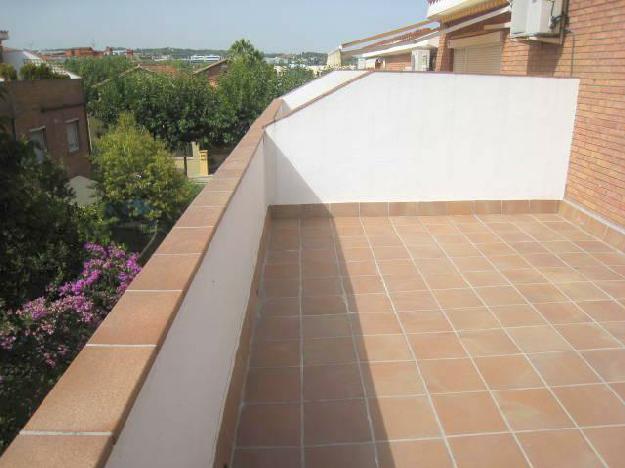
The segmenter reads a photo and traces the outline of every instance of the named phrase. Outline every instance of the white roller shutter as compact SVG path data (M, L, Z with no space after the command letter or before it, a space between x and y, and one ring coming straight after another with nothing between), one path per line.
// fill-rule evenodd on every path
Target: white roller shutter
M494 74L499 74L501 65L502 47L501 43L478 45L469 47L455 48L453 54L453 71L460 73L471 73Z

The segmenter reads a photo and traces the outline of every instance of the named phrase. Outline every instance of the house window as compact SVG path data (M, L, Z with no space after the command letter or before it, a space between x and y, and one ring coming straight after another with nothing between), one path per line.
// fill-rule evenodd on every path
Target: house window
M67 135L68 149L70 153L78 151L80 147L79 136L79 124L78 119L66 122L66 131Z
M36 156L38 161L43 161L44 157L47 152L47 148L45 127L42 127L29 130L29 141L33 142Z

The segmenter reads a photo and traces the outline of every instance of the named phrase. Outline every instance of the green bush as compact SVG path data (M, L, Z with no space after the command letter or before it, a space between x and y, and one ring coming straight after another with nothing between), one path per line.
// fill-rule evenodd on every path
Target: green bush
M194 196L192 184L176 169L172 158L163 142L156 140L144 129L138 126L131 114L121 114L117 125L99 139L93 155L94 170L97 190L102 203L106 206L106 215L118 222L133 222L164 225L172 225Z
M0 78L2 78L5 80L16 80L17 78L17 73L15 69L12 65L5 63L0 63Z
M57 73L48 65L44 63L41 64L27 63L20 70L20 75L22 79L27 80L61 79L67 79L70 78L66 75Z
M65 61L64 66L65 69L76 74L82 78L84 83L87 102L97 98L97 90L96 85L108 79L114 78L123 72L135 65L131 60L126 57L120 56L107 56L103 57L95 57L71 58Z

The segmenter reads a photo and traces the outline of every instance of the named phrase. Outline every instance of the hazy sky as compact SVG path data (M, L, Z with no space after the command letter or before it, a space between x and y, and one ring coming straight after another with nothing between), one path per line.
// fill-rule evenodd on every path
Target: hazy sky
M9 30L11 39L5 43L8 47L36 49L94 45L100 49L108 45L139 48L150 47L227 48L231 42L242 37L250 39L259 48L267 52L329 51L342 42L417 22L425 16L426 0L146 0L1 0L0 28Z

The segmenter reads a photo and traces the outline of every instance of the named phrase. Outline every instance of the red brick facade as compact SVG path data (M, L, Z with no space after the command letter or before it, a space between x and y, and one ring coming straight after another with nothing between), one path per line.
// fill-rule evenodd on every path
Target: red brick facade
M14 81L2 84L8 90L8 99L4 102L0 101L0 115L11 117L13 130L17 138L28 138L32 129L44 128L47 149L52 158L65 166L70 178L79 175L88 177L90 173L90 163L88 158L90 151L90 146L86 116L82 80L36 80ZM70 151L68 142L67 125L71 122L77 122L79 139L78 150Z
M407 69L411 69L412 64L411 53L409 53L399 55L391 56L386 56L383 58L384 62L384 69L388 70L397 71L404 71Z
M620 225L625 225L625 114L625 0L570 0L568 32L562 45L511 40L506 36L503 47L501 73L541 76L574 77L581 79L566 195L567 199L579 204ZM449 71L452 67L452 50L445 48L446 38L442 37L439 46L436 71ZM483 31L483 25L489 23L502 23L509 20L509 15L503 15L452 33L454 37Z

